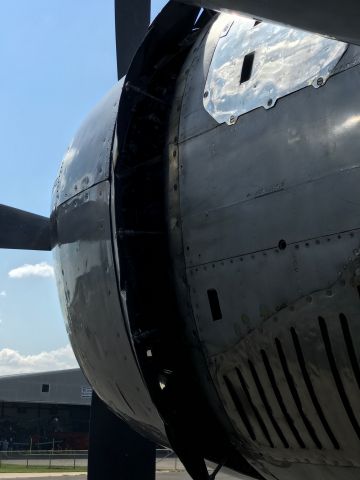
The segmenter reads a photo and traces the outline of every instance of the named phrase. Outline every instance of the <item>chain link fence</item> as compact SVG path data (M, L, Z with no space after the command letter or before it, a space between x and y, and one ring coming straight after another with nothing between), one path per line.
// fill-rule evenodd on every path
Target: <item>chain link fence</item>
M53 468L59 467L64 468L75 469L81 467L85 469L87 468L88 451L73 451L65 450L67 451L53 450L37 450L36 452L32 452L27 450L28 451L0 451L0 467L8 465L12 465L24 467L31 467L35 466Z
M40 467L57 468L69 468L69 470L79 468L87 469L88 455L88 450L57 450L52 449L48 450L42 450L32 451L28 450L16 451L0 451L0 467L8 465L16 465L27 468L36 466ZM157 449L156 454L156 467L157 471L181 471L185 468L171 449Z

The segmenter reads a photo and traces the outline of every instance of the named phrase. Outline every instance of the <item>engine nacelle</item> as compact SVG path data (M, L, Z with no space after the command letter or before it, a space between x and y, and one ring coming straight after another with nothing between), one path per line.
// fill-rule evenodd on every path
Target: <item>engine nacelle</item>
M57 229L58 244L55 250L57 280L71 343L85 375L103 401L129 424L158 443L172 444L192 473L199 458L206 458L257 478L302 479L358 478L360 463L359 341L360 335L360 257L359 200L360 48L297 30L224 14L214 16L205 10L198 19L198 9L170 3L153 24L125 79L120 81L86 121L66 153L55 187L52 217Z

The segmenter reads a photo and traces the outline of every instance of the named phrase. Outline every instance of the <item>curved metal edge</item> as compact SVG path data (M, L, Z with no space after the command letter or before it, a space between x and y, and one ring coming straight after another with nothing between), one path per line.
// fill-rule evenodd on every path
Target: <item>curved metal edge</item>
M180 202L181 197L180 178L182 167L181 159L179 155L179 136L184 96L192 66L198 55L199 44L207 39L208 29L204 34L198 41L188 58L177 81L176 94L172 110L168 135L168 154L166 180L167 184L166 193L167 200L168 234L170 249L172 275L177 297L177 303L180 315L184 322L185 336L187 343L187 347L195 368L194 374L198 379L198 383L206 402L203 406L203 410L210 409L212 416L211 432L203 432L211 442L213 448L206 442L205 446L207 458L216 463L222 463L233 472L239 472L253 478L262 478L267 469L262 466L260 475L255 452L247 450L236 438L234 426L230 424L223 405L213 383L205 372L209 372L203 350L200 344L190 292L190 287L187 277L182 229ZM214 447L219 449L214 451Z
M152 224L148 218L143 218L143 210L137 212L135 204L139 197L147 198L146 185L141 189L143 178L140 173L143 168L151 179L151 170L156 162L166 165L168 160L162 157L164 145L158 144L158 158L152 158L150 152L142 158L141 153L133 154L136 144L130 149L129 138L140 109L142 119L145 112L140 108L148 102L153 102L161 108L170 109L172 105L163 97L156 97L150 88L154 65L158 65L155 72L159 72L169 60L169 44L176 46L178 55L190 48L199 31L193 28L198 12L171 2L152 26L148 36L135 58L125 81L125 93L121 99L115 139L118 143L113 162L117 184L113 207L118 213L113 227L118 245L118 273L124 308L128 313L130 326L135 343L139 361L152 398L165 422L167 436L191 474L203 470L203 453L206 449L209 457L220 458L225 449L231 466L241 471L246 470L257 476L256 472L239 460L237 452L232 452L228 442L216 426L210 409L206 405L206 399L188 373L192 368L183 340L183 324L172 298L174 294L171 273L167 273L169 257L166 232L148 231ZM150 110L151 116L147 125L148 130L152 119L157 116L158 108ZM136 132L144 144L146 138L137 124ZM136 306L143 303L142 310L146 309L146 315ZM155 234L160 234L159 240L154 242ZM186 393L189 388L193 391L191 397ZM160 217L159 226L164 221ZM158 193L162 195L161 185ZM159 44L164 48L159 50Z
M110 172L110 159L115 125L120 97L123 89L124 79L115 84L113 87L95 107L87 117L75 135L64 156L53 188L52 197L52 210L56 209L58 206L82 192L103 181L109 178Z
M275 0L271 1L259 0L180 0L185 3L219 11L226 12L241 13L259 19L264 19L286 25L290 25L304 30L321 34L328 37L355 44L360 44L359 22L360 12L360 3L356 0L345 0L341 2L337 0L304 0L301 2L290 2L287 0Z
M131 340L126 329L126 321L122 314L120 297L118 292L112 246L113 242L110 221L110 182L104 181L79 194L58 207L56 214L56 220L58 231L58 242L54 252L54 261L57 285L66 326L75 355L87 379L99 396L113 411L135 429L159 442L166 442L163 426L142 377Z

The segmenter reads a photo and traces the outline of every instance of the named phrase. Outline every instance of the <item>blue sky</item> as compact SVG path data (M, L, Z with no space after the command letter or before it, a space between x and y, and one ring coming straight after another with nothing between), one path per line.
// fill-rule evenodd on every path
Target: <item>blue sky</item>
M1 142L0 171L0 203L6 204L44 215L49 215L51 190L63 154L84 117L116 81L115 42L113 0L2 0L0 22L0 138ZM0 374L70 366L73 362L60 310L54 279L48 267L28 267L20 271L16 269L25 265L52 264L52 254L40 252L0 250ZM166 4L166 0L152 0L152 17Z

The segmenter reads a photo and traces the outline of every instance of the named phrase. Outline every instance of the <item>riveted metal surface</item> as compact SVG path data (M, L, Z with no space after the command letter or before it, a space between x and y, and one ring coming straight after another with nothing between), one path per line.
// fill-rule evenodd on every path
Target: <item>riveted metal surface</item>
M348 467L360 467L359 448L359 433L360 409L358 388L356 376L349 360L349 345L346 330L346 324L352 335L355 350L359 333L360 300L357 288L359 278L355 272L360 266L358 260L347 265L349 272L343 275L329 288L315 292L292 303L270 317L227 352L226 357L218 355L211 358L210 367L229 414L238 428L241 435L249 437L233 398L239 398L256 438L249 440L255 450L260 445L264 458L279 460L288 458L295 463L324 463L328 465L342 465ZM332 371L331 364L333 360L339 379ZM233 385L234 393L230 394L229 384ZM315 391L316 401L310 392L311 388ZM265 393L266 403L261 393L261 387ZM265 428L268 433L268 439L264 434Z
M158 441L164 441L163 425L151 400L138 366L127 324L121 305L115 272L110 217L110 187L108 181L104 181L79 194L59 207L56 212L56 219L58 234L58 244L54 252L56 273L64 316L67 321L67 329L76 357L91 385L112 410L138 429L146 431Z
M124 81L120 80L98 104L88 116L72 141L62 161L58 175L53 188L52 203L52 209L56 208L57 206L92 186L108 178L110 173L110 156L119 101Z
M221 15L215 23L220 22L223 29L209 67L203 98L205 108L218 123L234 123L239 116L259 107L272 108L279 98L311 85L317 89L324 85L347 48L347 44L300 30L272 23L259 22L247 17L228 15Z
M285 458L295 462L310 462L349 466L360 465L359 452L359 430L355 423L360 421L358 364L358 350L360 302L357 286L360 271L358 263L360 236L358 231L343 235L324 238L291 246L283 252L272 250L213 264L210 269L195 267L191 270L189 283L199 334L208 355L208 364L224 405L242 437L247 438L255 453L260 448L263 455L279 460ZM348 407L341 397L337 382L329 368L330 353L325 352L325 340L320 336L319 317L325 318L339 375L356 420L348 416ZM222 311L222 321L213 322L206 292L210 287L217 290ZM250 438L237 404L229 391L230 382L251 426L255 439ZM280 393L276 392L267 372L263 352L267 355ZM292 337L292 327L296 330L305 360L301 363L297 346ZM302 368L307 370L316 398L312 398ZM303 442L300 446L291 428L293 422ZM256 381L256 374L268 404L264 401ZM280 395L288 416L283 413L279 400ZM288 443L285 448L279 430ZM323 413L323 419L319 413L319 408ZM288 269L282 267L288 262ZM284 353L282 359L279 347ZM346 331L347 322L350 336Z
M337 480L346 478L346 480L358 480L359 476L359 469L356 467L328 465L305 464L295 463L292 464L287 462L285 466L283 461L278 463L271 466L271 470L273 478L281 479L284 474L284 470L286 469L286 479L298 480L311 479L322 479ZM266 467L266 462L260 462L265 470Z
M288 304L306 296L312 292L331 287L343 270L348 258L353 256L353 252L357 250L360 244L360 229L339 235L336 234L288 245L284 251L277 248L264 250L253 254L249 254L188 269L188 278L192 301L195 308L197 323L208 356L219 355L226 352L249 334L255 328L260 328L264 321ZM217 290L222 314L222 320L213 322L207 292L211 287Z
M212 21L204 35L200 37L195 47L189 56L189 61L184 72L185 75L184 88L187 84L187 88L180 92L182 101L177 105L178 111L177 113L181 111L181 115L177 125L179 142L198 135L206 131L217 127L218 123L208 114L204 108L203 101L204 87L210 62L215 50L221 30L221 24L217 23L211 28ZM186 90L186 95L183 94Z
M229 459L226 465L234 470L247 471L247 475L253 478L257 478L258 474L255 469L259 469L258 456L251 453L244 462L244 454L248 449L243 440L238 438L233 425L226 413L209 374L205 356L200 343L195 317L194 305L190 295L190 290L187 278L182 230L180 203L179 175L183 167L179 157L179 146L177 142L181 135L181 118L185 107L183 102L187 101L183 96L184 88L198 63L198 53L204 45L207 35L206 29L196 43L192 54L188 56L178 80L176 92L169 124L169 132L167 190L168 228L170 245L171 261L173 269L174 283L177 290L177 295L179 312L184 321L184 332L188 349L188 354L192 359L193 366L192 375L196 376L198 382L204 392L206 400L212 409L212 415L209 419L209 428L212 433L214 423L219 422L224 428L223 432L234 446L234 456L228 447ZM196 106L198 113L204 119L214 123L213 119L204 111L202 104ZM261 466L261 478L274 478L267 471L267 467ZM196 113L191 113L188 119L191 123L196 119ZM212 51L208 50L208 57L210 61Z
M181 142L218 127L218 123L212 118L204 108L203 99L206 79L210 63L223 28L221 22L215 22L213 25L210 23L206 36L197 44L197 48L190 54L192 61L191 68L187 73L186 84L192 87L187 89L181 105L181 114L179 133L179 141ZM347 50L337 65L334 74L354 66L358 64L360 60L360 47L355 45L349 45Z
M203 108L206 75L221 32L217 26L204 33L191 21L184 41L175 8L170 24L164 16L159 33L153 25L150 42L144 44L132 68L135 83L130 83L118 124L119 153L114 146L114 173L110 187L109 168L117 103L105 102L108 116L100 108L78 138L78 151L71 152L63 165L55 190L53 220L57 225L58 241L55 254L58 283L71 340L78 360L95 390L112 410L140 431L159 443L168 443L157 407L165 419L167 432L181 451L190 445L189 463L211 457L239 471L257 475L252 465L266 478L309 480L313 478L352 480L358 477L360 414L357 388L360 383L357 340L359 336L359 213L358 209L360 96L359 91L360 70L351 59L350 47L338 64L347 70L330 78L320 90L305 88L279 100L275 109L250 111L236 125L219 125ZM166 158L170 166L167 191L169 239L162 230L151 228L165 213L162 184L155 168ZM170 32L174 56L152 56L163 33ZM169 77L174 82L185 59L175 93L165 94ZM164 309L167 300L174 307L172 282L174 278L179 312ZM174 275L167 277L169 240ZM168 130L168 158L164 157L163 132ZM171 104L170 129L163 130ZM132 306L131 334L126 305ZM97 135L97 148L90 146ZM121 128L123 119L131 128Z
M187 250L187 266L202 264L276 246L282 238L289 243L356 228L358 194L356 186L360 175L358 156L359 143L358 128L360 120L360 101L358 85L360 74L359 66L330 78L322 90L304 89L280 100L276 108L268 110L258 109L245 116L234 126L221 125L215 130L207 131L182 143L179 152L183 167L181 173L183 232ZM329 207L329 198L338 200Z
M214 121L202 108L206 73L214 47L214 35L211 30L193 51L185 68L183 81L179 82L170 134L170 177L169 181L170 233L173 249L173 266L189 342L193 337L194 358L204 355L207 365L194 372L215 405L218 398L223 408L216 413L241 454L263 474L281 479L356 479L359 473L359 353L358 349L360 302L357 290L357 266L360 242L358 189L359 177L359 93L360 69L351 59L357 53L351 45L338 64L338 70L321 89L305 88L279 99L275 109L251 111L234 125L214 125ZM174 134L176 127L175 111L180 112L179 135ZM181 264L182 253L185 257L186 271Z

